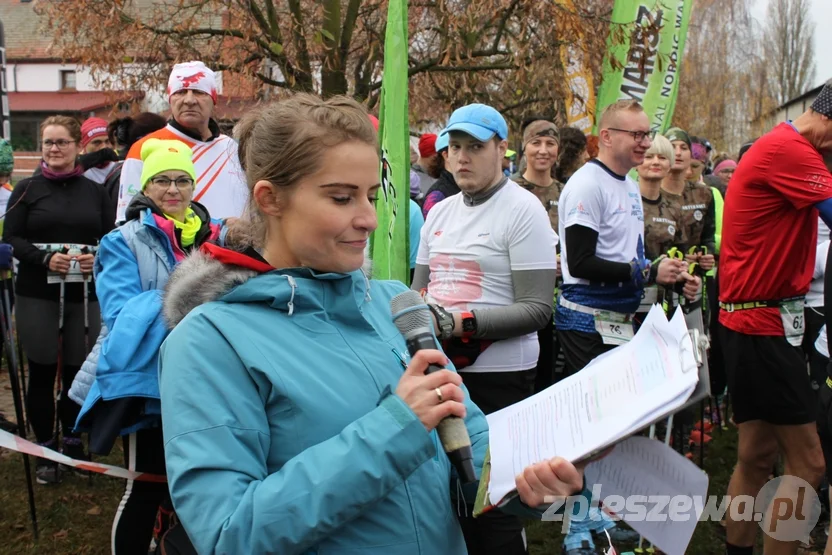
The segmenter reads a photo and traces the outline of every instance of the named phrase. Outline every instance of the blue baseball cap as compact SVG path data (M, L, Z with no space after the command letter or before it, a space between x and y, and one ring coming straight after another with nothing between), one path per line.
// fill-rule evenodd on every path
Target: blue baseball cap
M496 135L502 140L507 139L508 135L507 123L503 117L497 110L490 106L482 104L469 104L454 111L446 127L441 133L437 142L437 152L439 148L439 142L444 137L446 142L449 131L460 131L470 135L480 141L485 143Z
M443 130L437 138L435 144L435 149L437 153L449 148L449 135Z

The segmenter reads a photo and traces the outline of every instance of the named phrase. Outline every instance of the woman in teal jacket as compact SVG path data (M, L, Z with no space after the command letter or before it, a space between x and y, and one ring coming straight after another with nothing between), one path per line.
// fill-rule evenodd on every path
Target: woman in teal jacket
M447 415L463 416L472 440L477 470L481 471L488 440L487 422L452 369L424 375L428 363L449 364L441 351L422 351L409 361L404 341L391 321L389 301L407 288L402 283L368 280L362 270L367 239L376 226L375 200L380 193L376 136L361 105L340 96L326 101L307 95L298 95L249 115L238 125L239 152L251 191L248 219L232 227L233 239L257 247L234 251L206 245L174 271L166 290L165 317L174 328L161 350L160 381L168 483L176 512L198 553L261 554L466 554L466 549L456 514L466 503L451 503L459 487L434 428ZM503 509L539 515L547 495L571 496L582 488L582 472L561 458L529 466L516 480L521 501ZM477 484L469 484L463 494L470 503Z

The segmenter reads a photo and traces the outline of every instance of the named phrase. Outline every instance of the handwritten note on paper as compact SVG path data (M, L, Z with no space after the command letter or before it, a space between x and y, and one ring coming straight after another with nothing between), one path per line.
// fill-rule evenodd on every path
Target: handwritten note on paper
M580 372L527 399L488 416L492 468L488 494L491 502L497 502L514 490L515 476L531 464L557 456L576 461L633 433L681 404L697 384L697 373L683 371L682 341L688 337L669 323L660 308L654 307L633 340L596 359Z
M600 499L604 505L667 555L684 555L698 522L706 498L709 480L707 474L690 461L661 442L643 437L630 437L617 445L610 455L587 466L585 473L588 489L595 492L600 488Z

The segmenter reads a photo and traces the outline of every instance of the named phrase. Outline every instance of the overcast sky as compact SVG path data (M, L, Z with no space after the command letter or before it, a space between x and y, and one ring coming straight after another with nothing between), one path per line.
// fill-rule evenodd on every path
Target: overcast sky
M829 31L829 26L832 22L832 0L810 0L812 15L816 24L815 33L815 56L816 66L815 81L812 87L822 84L832 77L832 35ZM766 9L770 0L757 0L752 13L762 24L765 20Z

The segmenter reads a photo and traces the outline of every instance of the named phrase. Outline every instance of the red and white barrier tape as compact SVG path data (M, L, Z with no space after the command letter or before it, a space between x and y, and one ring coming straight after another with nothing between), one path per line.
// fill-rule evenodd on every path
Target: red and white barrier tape
M93 462L76 460L66 456L54 450L48 449L6 431L0 430L0 448L3 448L37 457L44 458L70 467L105 475L130 480L155 482L166 483L166 476L142 472L131 471L120 467Z

